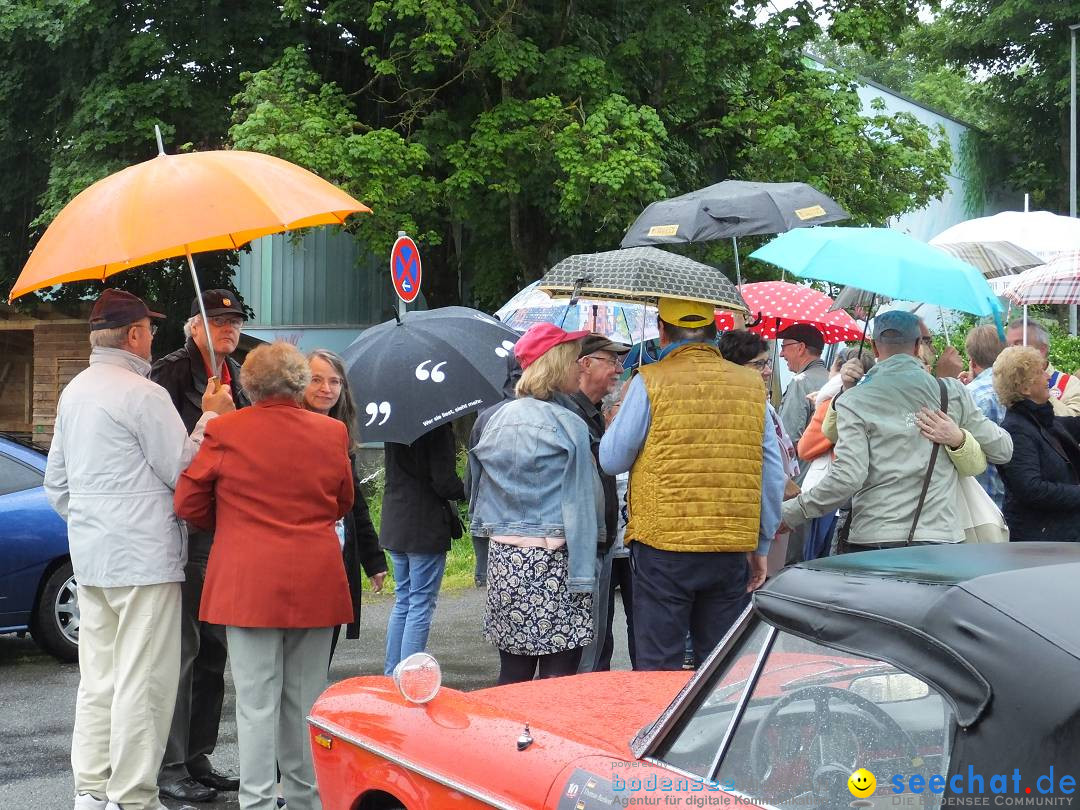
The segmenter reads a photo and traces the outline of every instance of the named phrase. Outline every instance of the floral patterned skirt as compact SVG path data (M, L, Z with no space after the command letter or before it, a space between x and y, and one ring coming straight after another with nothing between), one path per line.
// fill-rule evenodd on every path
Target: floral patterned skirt
M484 637L499 650L518 655L546 655L587 646L593 639L592 593L570 593L566 586L568 575L568 554L566 549L524 548L492 541L489 548L488 575L488 607L484 627Z

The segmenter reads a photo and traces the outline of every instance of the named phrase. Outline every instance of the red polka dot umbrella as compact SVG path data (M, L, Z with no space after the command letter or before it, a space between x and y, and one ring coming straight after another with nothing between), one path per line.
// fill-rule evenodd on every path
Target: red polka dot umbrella
M821 331L826 344L862 340L862 330L856 321L843 310L828 311L834 302L830 297L808 286L788 282L773 281L741 285L740 289L751 315L749 330L768 340L776 339L777 332L798 323L809 324ZM718 329L724 332L734 328L734 319L729 312L718 312L716 319Z

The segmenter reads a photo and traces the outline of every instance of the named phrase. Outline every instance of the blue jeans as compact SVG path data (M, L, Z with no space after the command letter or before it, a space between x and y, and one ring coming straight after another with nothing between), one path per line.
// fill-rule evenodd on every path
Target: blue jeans
M384 674L391 675L399 662L413 653L420 652L425 648L446 562L445 552L433 554L405 553L389 551L395 583L395 603L388 622Z

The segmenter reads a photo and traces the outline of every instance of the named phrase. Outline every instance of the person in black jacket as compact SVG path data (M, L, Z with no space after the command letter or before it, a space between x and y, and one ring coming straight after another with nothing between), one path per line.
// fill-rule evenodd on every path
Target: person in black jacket
M1050 402L1045 359L1036 348L1019 346L1004 349L993 365L994 386L1000 401L1008 409L1001 425L1013 438L1014 449L1011 461L998 467L1005 485L1004 515L1012 541L1080 541L1080 417L1056 417Z
M380 546L389 552L393 566L395 582L395 603L388 622L384 673L390 676L400 661L425 648L452 538L462 537L462 526L453 501L465 499L464 486L456 471L456 447L452 427L448 422L423 435L410 445L386 443L384 447L385 481L380 532Z
M350 460L353 466L354 490L354 504L352 509L339 523L338 528L353 607L354 620L347 625L346 638L358 640L361 614L361 566L369 578L373 592L380 593L387 570L386 560L370 517L368 506L362 492L360 480L356 472L355 404L349 388L342 359L331 351L317 349L307 356L311 372L311 380L304 393L303 405L308 410L327 415L343 422L348 430L350 439ZM330 652L331 662L340 636L340 627L334 627Z
M163 796L182 801L214 801L218 791L236 791L240 780L214 770L208 758L216 746L224 693L224 672L228 658L224 627L201 622L198 618L205 573L213 537L212 533L191 529L188 539L188 555L182 592L181 637L181 672L172 724L159 778L159 789ZM189 433L202 414L202 398L211 374L206 334L197 299L193 300L185 328L186 345L153 363L149 379L165 387ZM230 389L237 410L252 404L240 383L240 366L230 355L235 351L246 316L237 295L229 290L204 290L202 297L210 325L210 335L218 367L212 371L222 385Z

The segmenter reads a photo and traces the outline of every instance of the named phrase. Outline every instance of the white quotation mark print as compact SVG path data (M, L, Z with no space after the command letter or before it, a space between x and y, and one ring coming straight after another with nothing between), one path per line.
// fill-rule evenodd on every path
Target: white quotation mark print
M384 425L391 415L391 406L389 402L384 401L380 403L370 402L365 406L365 411L370 417L364 426L371 426L375 421L381 413L383 418L378 423L379 426Z
M446 365L446 361L439 362L429 370L425 367L433 361L424 361L415 368L415 375L418 380L424 381L430 379L432 382L439 383L445 380L445 374L441 369Z
M515 344L505 339L500 346L495 349L496 355L502 358L506 358L513 349Z

